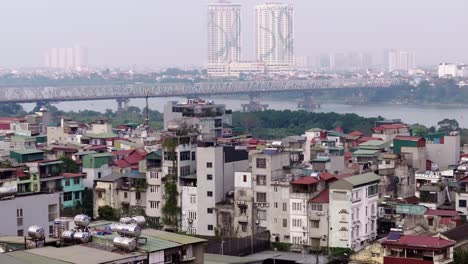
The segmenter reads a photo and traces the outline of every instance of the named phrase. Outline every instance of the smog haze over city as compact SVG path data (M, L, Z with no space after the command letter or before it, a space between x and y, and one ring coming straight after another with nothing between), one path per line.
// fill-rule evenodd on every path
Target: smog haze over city
M70 46L76 43L85 46L88 50L90 66L130 66L134 65L153 66L201 66L205 64L207 48L206 41L206 7L209 1L203 0L145 0L139 1L105 0L98 1L90 0L72 1L50 0L17 0L0 2L0 34L2 38L0 45L0 66L35 67L43 65L43 53L50 47ZM442 61L458 62L468 59L466 49L468 42L466 9L468 11L468 1L460 0L443 1L435 0L401 0L385 1L363 0L348 1L334 0L321 1L311 0L285 1L294 5L295 56L315 56L323 52L333 52L362 51L371 52L379 59L384 49L394 48L413 51L418 55L417 65L435 65ZM263 2L258 0L238 0L233 2L242 4L242 58L251 61L254 57L254 36L255 32L254 6Z

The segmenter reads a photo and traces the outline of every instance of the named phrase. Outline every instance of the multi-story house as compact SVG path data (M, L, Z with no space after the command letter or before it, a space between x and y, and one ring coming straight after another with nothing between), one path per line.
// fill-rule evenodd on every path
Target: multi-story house
M5 198L0 200L0 206L2 213L2 221L0 221L0 234L14 236L26 236L28 228L33 225L38 225L42 226L46 237L51 237L53 234L53 225L56 218L60 216L60 193L32 193L30 194L26 194L14 196L10 198Z
M82 173L63 173L63 178L61 183L63 190L63 200L61 204L65 208L73 207L82 203L83 194L84 188L84 179L86 175Z
M291 175L280 175L272 179L269 191L270 196L269 197L269 216L272 220L271 224L269 228L272 237L272 241L289 243L291 239L290 232L291 221L290 220L290 214L291 210L290 201Z
M308 244L311 250L318 250L324 248L328 246L329 226L329 189L325 189L320 192L320 194L309 200L308 207L309 235L309 239Z
M383 264L392 264L396 263L401 264L444 264L453 263L453 257L455 241L449 240L444 238L439 235L435 236L419 235L403 235L397 231L392 231L381 244L384 249L384 257Z
M150 152L146 157L146 180L148 185L146 195L146 211L145 211L148 221L149 222L156 225L162 224L160 220L162 215L161 213L163 198L163 187L162 177L163 177L161 168L162 164L162 154L160 150L155 152Z
M119 210L124 214L129 214L131 208L133 210L139 209L145 212L146 200L146 193L147 189L146 178L145 174L137 174L133 173L131 174L114 174L95 180L94 195L94 215L99 216L98 211L99 207L107 205L117 210Z
M456 201L455 205L457 211L462 213L464 215L468 215L468 203L467 205L468 197L468 177L465 177L458 181L459 185L459 189L456 193Z
M100 179L108 176L112 174L112 155L109 153L94 153L83 156L82 160L82 173L86 173L86 177L84 181L84 186L87 188L92 188L94 184L94 180Z
M241 172L243 171L235 172L234 183L235 189L234 198L235 196L234 207L234 228L236 236L243 237L251 235L253 229L255 225L253 215L253 205L254 201L253 190L253 182L252 173L249 171ZM284 207L287 208L287 204L286 202ZM272 234L275 234L273 230L272 229ZM286 222L287 224L287 217ZM288 238L289 240L289 233Z
M409 126L401 123L394 123L390 124L381 124L373 128L373 132L372 137L375 137L380 138L385 141L391 141L396 137L399 135L404 136L410 136L410 131Z
M329 243L330 247L349 248L355 250L359 250L376 238L377 232L377 213L378 191L379 176L373 173L367 173L359 175L347 177L330 184L329 213L330 211L330 226Z
M441 183L436 183L434 184L427 184L420 187L416 189L416 191L415 196L419 198L419 204L427 207L433 209L435 209L441 205L446 201L447 195L447 187L445 184Z
M431 134L426 136L427 159L435 163L441 169L445 169L449 166L458 164L460 160L460 136L459 132L455 131L456 132Z
M227 196L234 191L234 175L235 171L242 171L247 169L249 165L248 158L248 153L244 150L237 150L232 146L223 146L205 142L199 142L196 153L197 158L196 191L189 188L186 189L187 195L182 194L182 201L188 202L187 207L184 202L181 209L186 212L182 216L183 226L187 220L187 226L191 231L201 235L214 236L216 229L234 230L234 226L230 223L231 228L223 226L218 226L218 220L219 214L225 213L229 214L229 211L223 211L221 205L218 209L217 205L229 202ZM195 196L196 198L195 209L192 202ZM232 218L234 216L224 216Z
M63 169L63 161L57 160L46 160L42 161L37 161L25 163L28 168L29 166L29 175L37 175L39 179L40 183L40 188L41 192L63 192L62 184L63 174L62 175Z

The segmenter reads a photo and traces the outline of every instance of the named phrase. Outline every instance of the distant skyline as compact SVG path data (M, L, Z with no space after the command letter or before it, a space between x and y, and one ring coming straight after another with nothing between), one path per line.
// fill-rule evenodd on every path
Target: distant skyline
M52 0L18 0L0 2L0 67L32 67L43 66L43 53L53 47L66 47L78 44L87 48L90 66L189 66L193 65L204 66L207 58L206 15L208 0L177 0L165 1L143 0L138 1L108 0L93 1L89 0L74 1ZM318 1L304 0L277 1L293 4L295 12L295 56L313 56L326 52L353 51L371 51L378 61L384 49L397 49L415 51L418 65L436 64L443 61L456 62L468 62L468 20L466 13L468 1L464 0L441 1L437 0L398 0L388 1L362 0L347 1L339 0ZM233 1L242 5L242 60L251 60L255 58L255 35L254 6L268 1L248 0Z

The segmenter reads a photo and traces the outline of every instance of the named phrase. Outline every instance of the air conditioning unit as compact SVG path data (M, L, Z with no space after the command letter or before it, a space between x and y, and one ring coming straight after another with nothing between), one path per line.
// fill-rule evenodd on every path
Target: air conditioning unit
M193 223L193 219L188 219L188 223L191 224Z
M324 212L320 212L320 211L316 213L317 215L318 216L322 216L326 214Z
M258 225L260 222L259 220L256 220L255 223L256 224Z
M265 207L269 207L269 203L267 203L266 202Z

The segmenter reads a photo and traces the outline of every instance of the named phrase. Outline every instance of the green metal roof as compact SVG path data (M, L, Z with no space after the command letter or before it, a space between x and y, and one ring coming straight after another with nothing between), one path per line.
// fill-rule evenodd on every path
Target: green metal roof
M39 264L61 264L74 263L72 262L67 262L47 257L39 255L34 254L27 251L16 251L12 252L6 253L5 254L14 258L15 259L20 261L24 263Z
M369 156L367 157L377 156L380 151L378 150L369 150L363 149L359 149L351 154L354 156Z
M380 176L377 175L377 174L370 172L372 173L368 173L357 175L344 178L343 180L348 182L354 186L356 186L361 185L380 180Z
M171 241L177 243L186 245L187 244L203 243L207 240L196 237L185 235L169 232L153 229L143 229L142 232L144 235L149 236L156 237L165 240Z
M44 153L44 151L37 149L23 149L21 150L11 150L11 151L19 154L22 155L35 154Z
M359 148L362 149L381 149L386 148L390 146L390 141L374 140L370 140L368 141L363 143L359 145Z
M316 157L316 158L311 161L313 162L328 162L330 161L330 157Z

